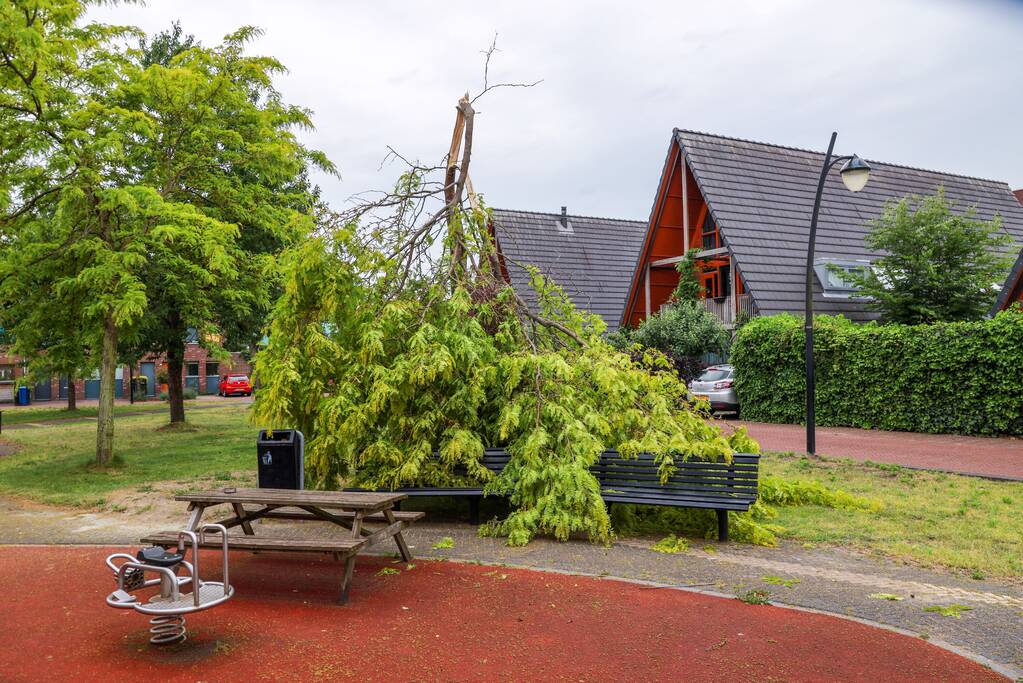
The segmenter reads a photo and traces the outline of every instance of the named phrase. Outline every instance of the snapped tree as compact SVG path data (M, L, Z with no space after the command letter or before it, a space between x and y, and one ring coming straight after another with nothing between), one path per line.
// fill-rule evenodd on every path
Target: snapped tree
M459 100L451 144L445 160L436 166L410 165L393 188L336 215L333 225L286 255L284 292L272 311L268 346L254 360L262 388L255 405L257 420L271 427L297 427L307 434L307 476L318 487L430 485L484 482L488 491L508 494L515 511L487 529L519 545L541 532L563 539L577 531L603 543L613 536L608 514L590 467L604 449L615 448L628 457L643 451L655 452L665 475L679 458L727 459L734 449L756 447L740 432L727 438L688 407L684 386L655 351L636 361L607 344L599 317L577 311L558 286L530 265L509 263L494 247L489 213L469 178L477 99L501 84L487 83L478 96ZM512 266L529 270L537 299L530 307L501 274ZM479 463L485 446L506 446L512 458L497 478Z
M869 268L840 273L842 277L860 288L860 294L870 299L873 307L880 312L886 321L907 324L977 320L988 312L1012 262L1008 249L1013 239L1002 230L1000 218L996 215L990 220L979 219L972 207L959 213L940 187L935 195L906 197L886 205L881 217L872 221L866 242L871 249L882 253Z

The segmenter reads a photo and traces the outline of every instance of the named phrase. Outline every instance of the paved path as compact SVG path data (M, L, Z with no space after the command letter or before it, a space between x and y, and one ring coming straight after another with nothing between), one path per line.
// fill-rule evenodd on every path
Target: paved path
M817 452L821 455L895 464L917 468L1023 481L1023 439L1008 437L979 437L880 431L850 428L818 427L816 431ZM805 452L806 432L804 426L726 420L717 422L725 426L745 426L764 451L780 451Z
M523 548L508 548L501 539L478 538L475 527L462 523L431 522L414 525L405 535L417 557L453 559L598 576L617 577L732 596L751 590L768 590L773 602L881 623L977 655L1011 678L1023 677L1023 587L1018 583L993 580L977 581L897 563L840 548L806 548L791 542L775 548L693 541L690 552L674 555L657 554L648 548L655 539L626 539L607 549L581 541L559 543L539 538ZM0 543L68 543L137 546L138 537L155 530L183 526L185 514L181 504L170 504L168 492L156 492L144 514L76 511L0 498ZM326 526L262 520L256 533L314 537L331 531ZM924 610L957 603L971 607L957 618ZM434 549L434 545L442 536L454 539L453 549ZM903 599L891 601L869 596L885 593Z

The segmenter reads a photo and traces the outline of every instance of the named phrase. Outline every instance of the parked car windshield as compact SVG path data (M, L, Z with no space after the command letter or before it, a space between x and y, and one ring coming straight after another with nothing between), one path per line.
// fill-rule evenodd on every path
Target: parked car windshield
M232 375L228 377L229 381L248 381L248 377L244 375Z
M722 380L728 378L731 374L731 369L725 368L709 368L699 377L699 381L706 381L706 382Z

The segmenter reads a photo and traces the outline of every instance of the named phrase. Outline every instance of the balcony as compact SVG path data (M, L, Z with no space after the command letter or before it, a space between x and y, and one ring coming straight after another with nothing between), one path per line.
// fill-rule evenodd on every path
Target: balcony
M715 298L706 298L702 300L706 309L716 316L729 329L734 328L737 317L748 319L756 316L756 307L750 294L740 294L736 303L734 296Z

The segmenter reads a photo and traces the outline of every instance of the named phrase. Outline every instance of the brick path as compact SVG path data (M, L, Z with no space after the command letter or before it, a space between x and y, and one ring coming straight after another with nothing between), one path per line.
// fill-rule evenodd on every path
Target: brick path
M1023 439L1007 437L978 437L879 431L851 428L818 427L816 431L817 452L821 455L895 464L911 467L1023 481ZM744 425L765 451L780 451L805 452L805 427L801 425L770 424L728 420L719 423L725 426Z

